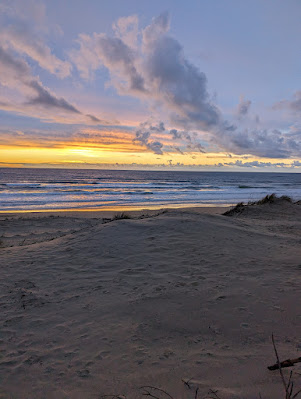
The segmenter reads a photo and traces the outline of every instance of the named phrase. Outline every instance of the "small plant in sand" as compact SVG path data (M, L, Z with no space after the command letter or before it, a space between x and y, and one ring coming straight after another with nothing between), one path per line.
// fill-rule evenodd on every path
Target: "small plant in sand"
M250 205L260 205L269 204L273 204L277 202L285 201L286 202L293 203L293 202L292 198L286 195L280 196L282 197L277 197L277 196L274 192L273 194L267 195L261 199L257 201L247 203Z
M242 202L239 203L233 208L223 213L223 215L227 216L231 216L235 214L241 213L245 207L244 203Z
M242 212L249 206L253 206L271 204L281 203L285 202L293 204L299 204L300 201L294 203L291 197L284 195L280 197L279 197L274 193L267 195L261 199L257 201L250 201L246 204L245 205L242 201L235 206L229 210L224 213L223 214L223 215L228 216L232 216L236 214L238 214Z
M125 219L129 219L133 218L129 215L123 212L122 213L114 215L113 219L111 220L119 220Z

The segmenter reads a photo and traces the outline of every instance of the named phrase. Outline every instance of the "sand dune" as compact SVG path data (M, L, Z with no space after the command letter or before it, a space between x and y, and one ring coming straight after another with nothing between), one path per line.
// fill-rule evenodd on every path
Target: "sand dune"
M24 215L2 215L0 219L1 237L0 257L1 267L0 298L0 398L60 399L97 398L104 394L121 394L133 399L139 397L138 386L153 385L167 389L174 398L193 398L193 392L182 382L182 378L192 378L192 383L199 386L199 398L204 397L209 389L217 390L220 398L257 398L260 391L262 398L283 398L281 382L277 371L271 372L265 367L275 361L270 334L275 333L280 354L284 358L300 356L301 342L300 272L301 268L301 205L259 206L234 217L226 217L217 212L206 213L205 209L172 210L149 218L107 221L100 214ZM300 372L300 365L293 368Z

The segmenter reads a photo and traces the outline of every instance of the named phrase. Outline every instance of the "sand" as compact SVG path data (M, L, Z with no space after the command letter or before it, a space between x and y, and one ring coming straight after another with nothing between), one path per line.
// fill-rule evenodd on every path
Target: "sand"
M199 387L198 398L204 398L210 389L216 390L220 399L247 398L285 398L278 371L267 371L267 366L276 362L270 336L274 333L281 359L301 356L301 318L300 283L301 261L301 206L288 204L257 206L232 218L221 215L222 209L204 208L170 210L164 213L151 212L149 217L129 219L110 221L107 215L91 212L70 212L54 214L34 214L0 215L0 271L0 397L24 399L59 399L98 398L106 394L125 395L128 399L141 397L139 386L152 385L166 389L175 399L195 397L195 387ZM301 375L295 374L295 384L301 387ZM182 378L191 379L191 389L183 383ZM301 372L300 362L293 367L296 372Z

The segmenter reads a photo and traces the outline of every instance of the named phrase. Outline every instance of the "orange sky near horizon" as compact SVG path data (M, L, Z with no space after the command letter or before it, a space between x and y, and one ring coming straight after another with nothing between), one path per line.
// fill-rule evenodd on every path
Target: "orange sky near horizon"
M32 146L0 146L1 167L62 167L67 168L92 167L131 167L135 166L138 168L147 166L151 167L166 166L197 167L218 167L218 163L229 164L232 169L236 162L257 162L258 158L251 156L239 156L222 153L209 153L193 152L181 154L173 152L160 155L155 154L151 151L134 144L125 143L122 149L120 145L105 145L85 146L81 143L72 142L55 148ZM294 160L272 159L264 159L265 162L270 162L271 164L284 163L289 167Z

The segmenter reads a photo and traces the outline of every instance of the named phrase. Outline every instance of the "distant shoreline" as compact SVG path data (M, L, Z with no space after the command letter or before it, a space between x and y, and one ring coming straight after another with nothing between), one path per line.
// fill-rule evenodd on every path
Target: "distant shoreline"
M10 211L0 210L0 216L8 215L8 216L31 215L47 216L51 215L66 216L68 215L73 216L77 215L92 217L96 216L99 217L111 217L119 213L124 212L133 216L139 216L143 214L148 214L152 215L170 210L185 211L192 210L207 214L220 214L237 204L225 204L221 205L211 204L204 204L200 205L196 204L190 204L186 206L182 204L173 206L171 205L163 207L164 206L158 207L130 207L126 206L122 207L118 206L114 207L98 208L93 208L89 209L85 208L61 209L37 210L20 210L18 211L14 210Z

